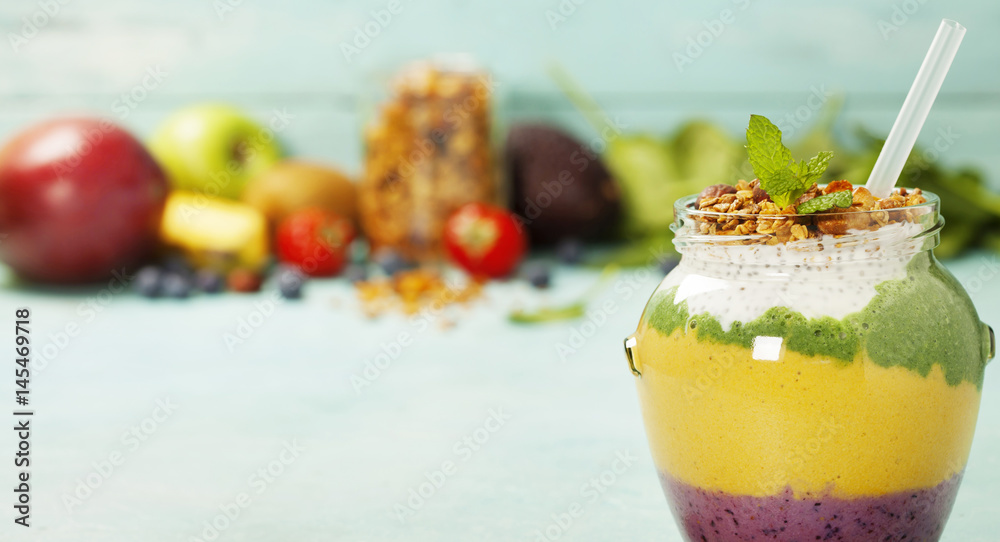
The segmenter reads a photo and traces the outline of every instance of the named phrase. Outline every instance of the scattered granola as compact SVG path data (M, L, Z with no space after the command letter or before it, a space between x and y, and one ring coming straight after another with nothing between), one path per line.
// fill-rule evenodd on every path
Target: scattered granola
M467 282L447 281L439 272L425 268L397 272L393 277L382 277L365 281L360 281L355 284L363 312L369 317L375 317L388 312L397 310L409 315L415 314L426 308L438 311L447 306L457 303L465 304L481 295L483 283L473 280Z

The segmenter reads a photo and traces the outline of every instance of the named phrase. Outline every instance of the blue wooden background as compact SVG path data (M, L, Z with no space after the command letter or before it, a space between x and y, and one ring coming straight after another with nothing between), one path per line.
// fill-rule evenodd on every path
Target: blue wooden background
M946 164L971 163L987 169L993 182L1000 180L1000 168L994 159L1000 134L1000 3L977 0L853 0L820 3L785 0L716 0L697 2L578 0L506 0L502 2L443 0L322 1L318 0L174 0L170 2L94 0L5 0L0 6L4 44L0 48L0 138L40 118L71 112L99 113L119 120L145 137L170 110L187 103L209 100L238 103L265 120L275 108L295 116L282 135L292 153L338 163L356 173L360 164L358 99L371 96L372 80L407 60L438 52L470 52L496 74L501 115L505 118L544 116L562 122L585 135L586 125L559 93L546 73L546 64L558 61L630 128L667 132L692 115L714 119L739 135L751 110L776 118L804 111L814 91L844 92L848 102L838 130L849 130L858 122L886 134L940 20L948 16L970 29L921 139L931 145L939 128L959 136L940 157ZM161 72L159 80L146 76L152 70ZM357 38L367 29L372 38Z

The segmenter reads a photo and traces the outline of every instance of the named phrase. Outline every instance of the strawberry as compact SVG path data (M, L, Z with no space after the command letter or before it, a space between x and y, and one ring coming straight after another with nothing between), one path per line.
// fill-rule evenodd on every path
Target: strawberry
M527 241L525 233L513 214L502 208L482 203L469 203L458 209L445 223L444 242L449 255L454 262L473 275L497 278L506 276L516 267L523 257L527 247Z
M277 255L280 261L300 269L309 276L331 276L340 272L348 258L349 247L355 236L355 231L350 221L338 215L315 208L309 208L290 214L279 224L276 235Z

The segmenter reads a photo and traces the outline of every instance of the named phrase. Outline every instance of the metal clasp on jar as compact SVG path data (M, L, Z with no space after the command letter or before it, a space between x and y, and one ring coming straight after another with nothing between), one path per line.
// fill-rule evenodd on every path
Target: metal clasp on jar
M641 377L641 372L637 367L634 353L634 349L637 344L637 340L634 334L627 337L624 341L624 347L630 370L636 377Z
M995 356L996 352L996 339L994 331L991 326L984 323L983 325L986 329L987 333L985 334L988 344L984 344L987 350L986 354L985 363L989 363Z

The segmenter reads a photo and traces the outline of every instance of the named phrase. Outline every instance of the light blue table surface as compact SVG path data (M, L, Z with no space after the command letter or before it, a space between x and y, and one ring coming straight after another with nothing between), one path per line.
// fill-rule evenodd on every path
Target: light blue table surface
M605 308L584 321L515 328L505 320L509 308L571 299L596 281L596 272L559 268L552 291L542 294L520 283L494 283L474 306L414 321L394 315L371 321L361 317L352 289L339 280L310 283L303 301L266 307L274 292L151 302L130 294L102 295L97 290L59 294L3 289L0 298L9 342L13 343L13 307L30 306L36 352L54 354L32 379L32 528L14 526L11 506L5 505L0 540L159 542L205 540L206 521L225 527L215 539L231 541L476 541L539 540L536 529L571 541L681 540L659 487L646 443L633 383L621 350L621 339L633 330L646 299L658 281L655 271L623 271L592 306ZM958 542L996 541L1000 506L1000 380L995 366L988 370L978 428L967 475L943 540ZM996 255L980 253L947 264L971 291L983 321L1000 324L1000 282ZM3 459L1 502L13 502L14 467ZM364 369L383 349L398 353L378 376ZM0 402L13 405L13 370L0 380ZM0 432L0 455L7 458L16 446L13 431ZM240 320L248 322L244 342L227 348L226 334L239 337ZM407 501L431 477L441 486L424 485L425 502ZM371 383L356 392L351 375ZM75 325L80 332L67 340L59 334ZM580 511L568 524L565 513ZM561 517L565 527L550 527Z

